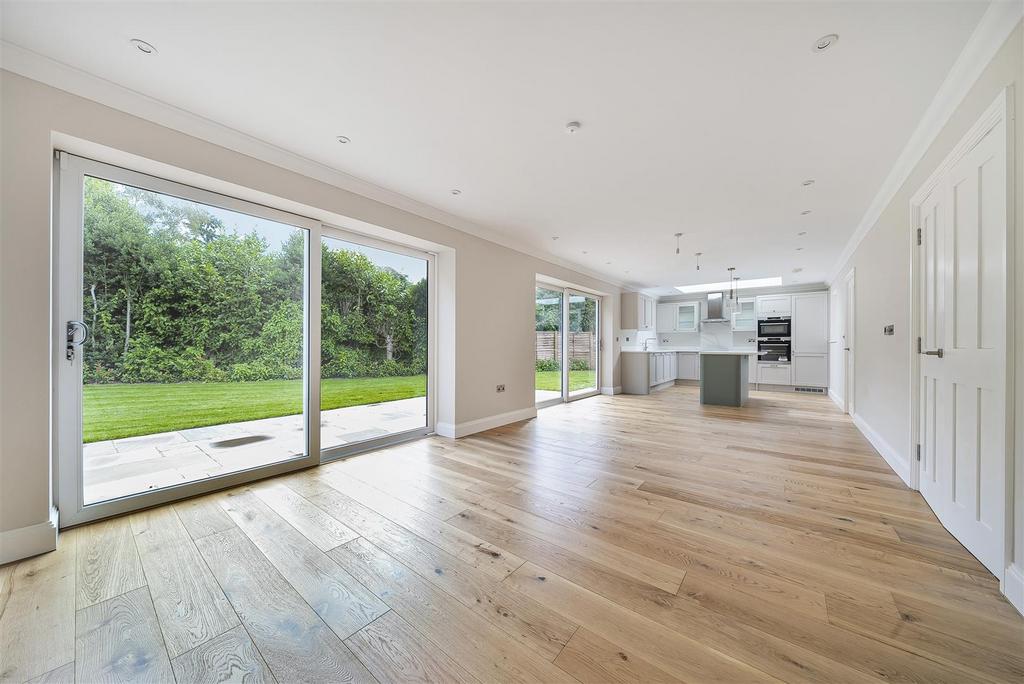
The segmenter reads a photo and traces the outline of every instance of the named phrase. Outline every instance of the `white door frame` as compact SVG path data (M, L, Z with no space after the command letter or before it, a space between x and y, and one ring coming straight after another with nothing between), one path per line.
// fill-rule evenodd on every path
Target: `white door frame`
M917 344L920 333L920 310L918 278L921 258L917 244L917 230L920 225L921 207L948 171L994 127L1004 120L1007 151L1006 192L1007 201L1006 302L1006 352L1005 369L1008 374L1014 366L1015 316L1015 246L1014 241L1015 221L1013 85L1002 90L993 102L912 197L910 201L910 229L908 237L911 246L910 281L910 335L908 353L910 360L910 418L908 452L910 460L911 487L916 490L920 489L921 463L917 458L917 447L920 442L920 402L919 391L920 357ZM1015 457L1013 426L1014 406L1014 380L1009 376L1006 383L1006 451L1004 548L1005 562L1008 567L1012 561L1014 463Z
M56 152L58 163L56 220L52 233L55 266L53 288L51 347L52 361L52 398L53 462L56 468L57 496L61 527L74 525L215 490L272 475L307 467L319 463L319 421L310 409L319 402L319 306L310 306L314 295L319 298L320 252L311 248L320 242L320 223L304 217L209 191L62 152ZM86 175L227 209L287 224L307 231L306 278L304 304L304 414L306 425L306 453L277 463L88 505L84 504L82 482L82 352L76 353L71 362L65 359L64 328L67 321L82 320L83 306L81 286L83 261L82 244L84 179Z
M852 267L845 277L844 284L844 319L843 365L844 411L851 416L855 415L856 407L855 394L856 340L855 336L856 326L856 269Z

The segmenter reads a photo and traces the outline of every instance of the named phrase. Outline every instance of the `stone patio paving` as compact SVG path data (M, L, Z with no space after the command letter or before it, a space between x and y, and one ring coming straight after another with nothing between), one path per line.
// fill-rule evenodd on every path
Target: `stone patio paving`
M181 430L136 437L85 444L83 448L84 501L89 504L283 461L305 453L304 417L296 415ZM329 448L423 427L426 423L426 398L420 397L325 411L321 413L321 448Z

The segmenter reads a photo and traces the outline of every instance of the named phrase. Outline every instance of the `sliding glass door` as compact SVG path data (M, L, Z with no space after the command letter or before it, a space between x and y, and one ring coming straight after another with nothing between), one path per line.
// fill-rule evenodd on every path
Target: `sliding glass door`
M338 456L399 439L427 433L431 422L428 397L428 371L431 292L428 275L433 259L427 254L326 229L321 242L321 361L320 406L321 446L326 456Z
M568 302L566 343L568 348L566 355L568 362L568 398L572 399L592 395L598 391L599 337L599 326L600 302L598 298L583 293L566 291Z
M536 353L535 401L539 407L590 396L599 392L600 336L600 299L593 295L569 289L540 284L535 288Z
M536 348L535 403L541 405L561 401L563 396L563 351L562 347L563 311L563 290L537 285L535 290Z
M53 409L61 524L66 526L210 491L431 432L432 255L325 226L315 220L60 152L54 242Z

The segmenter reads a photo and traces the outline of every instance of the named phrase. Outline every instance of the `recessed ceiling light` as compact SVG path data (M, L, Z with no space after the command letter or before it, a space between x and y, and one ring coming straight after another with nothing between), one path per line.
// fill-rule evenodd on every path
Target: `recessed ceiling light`
M835 44L839 38L839 34L832 33L823 36L814 43L813 50L815 52L820 52L826 50Z
M800 231L802 232L798 232L798 236L802 236L806 235L806 231Z
M799 267L797 268L795 268L791 271L794 273L798 273L802 272L803 268Z
M453 189L450 191L452 195L457 196L461 194L463 192L459 189Z
M560 239L560 236L553 236L550 238L554 241L556 241Z
M586 250L582 250L582 254L588 254L588 251Z
M581 128L581 124L577 121L571 121L566 124L566 132L571 135L576 133Z
M801 215L807 215L811 213L811 210L803 210L802 212L801 210Z
M336 137L337 142L341 143L342 144L347 144L350 142L350 138L346 136L342 135Z
M798 247L797 246L796 251L802 251L803 249L803 247Z
M151 44L141 39L133 38L128 42L141 52L148 55L158 54L157 48Z
M605 264L607 265L611 265L612 262L610 261L606 261Z
M813 179L807 179L802 182L802 185L806 187L809 186L813 185L816 181Z

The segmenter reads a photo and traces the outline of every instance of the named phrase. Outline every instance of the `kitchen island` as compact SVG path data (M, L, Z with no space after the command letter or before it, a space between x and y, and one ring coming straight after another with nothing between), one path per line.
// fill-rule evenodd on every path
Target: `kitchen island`
M700 355L701 368L700 379L700 404L741 407L746 404L749 396L749 364L752 356L756 357L757 351L741 350L723 350L719 351L701 350Z

